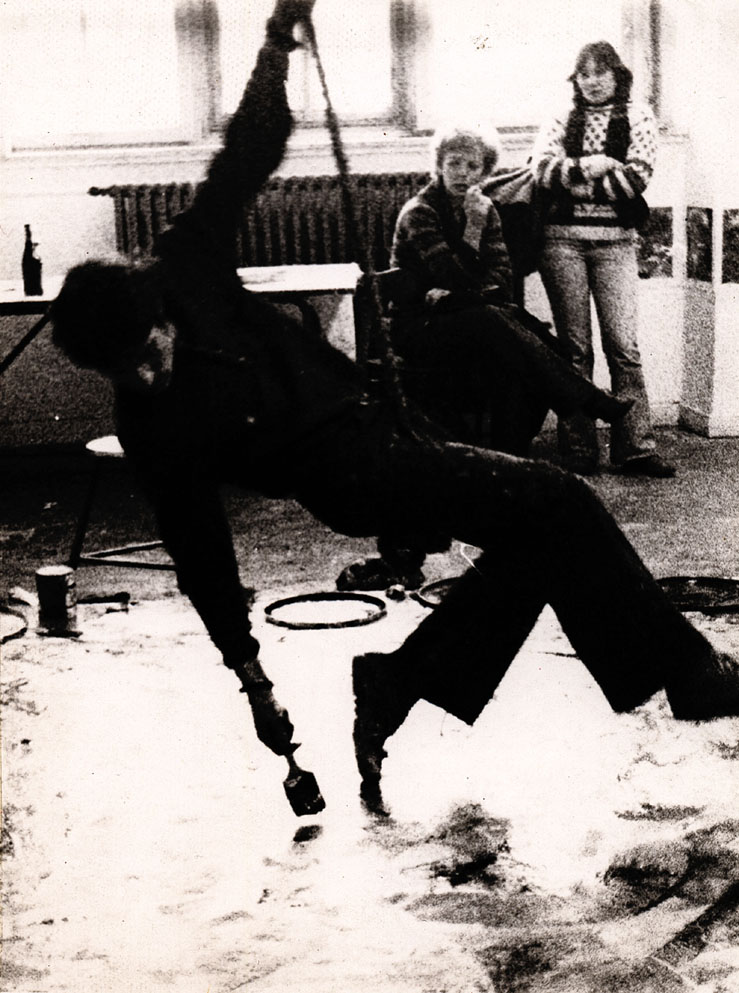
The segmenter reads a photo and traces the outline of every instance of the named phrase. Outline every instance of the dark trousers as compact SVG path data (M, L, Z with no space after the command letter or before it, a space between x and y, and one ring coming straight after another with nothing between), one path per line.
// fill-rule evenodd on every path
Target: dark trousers
M354 535L409 536L422 547L443 533L484 550L482 556L396 652L397 665L413 698L425 698L470 724L479 715L533 627L544 605L551 604L569 641L616 711L632 710L660 688L692 679L713 653L709 644L669 601L604 506L584 481L553 466L453 443L426 444L396 434L381 406L368 406L303 447L297 464L299 501L335 530Z
M557 339L546 333L545 326L521 309L512 306L470 305L450 310L437 309L397 330L397 347L404 360L404 386L409 396L459 440L480 442L466 415L472 412L484 413L486 422L485 447L525 456L533 439L538 433L549 410L565 415L577 410L594 394L592 384L575 372L559 353Z

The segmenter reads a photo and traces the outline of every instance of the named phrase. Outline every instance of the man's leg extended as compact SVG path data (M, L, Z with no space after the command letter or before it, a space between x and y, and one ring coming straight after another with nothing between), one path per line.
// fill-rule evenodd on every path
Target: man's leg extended
M439 607L435 608L397 650L389 655L370 654L354 658L353 671L356 715L354 731L355 751L362 782L361 795L367 806L379 813L383 808L379 784L386 739L400 727L411 708L420 699L425 699L471 725L489 701L533 626L544 604L535 583L510 581L495 575L498 565L494 556L483 554L475 564L456 582ZM500 596L491 596L493 586Z
M481 640L490 639L489 652L501 651L496 644L508 646L514 655L546 602L552 606L575 651L594 676L614 710L632 710L664 685L669 689L696 676L715 654L707 641L669 601L607 510L584 481L547 465L452 445L440 456L432 456L425 498L416 494L416 520L429 513L450 534L486 551L479 571L487 598L488 620ZM470 651L470 642L478 646L474 634L464 641L465 605L444 603L436 610L433 625L428 618L405 644L415 657L434 658L435 646L446 644L438 629L456 631L448 639ZM422 480L424 455L408 479ZM476 620L470 622L479 626L483 608L479 606ZM454 680L454 670L450 666L447 680Z
M316 473L319 454L310 453L311 479L323 482L300 500L331 526L351 525L350 533L444 533L481 549L486 553L476 568L385 663L362 663L364 687L356 721L360 729L378 725L371 744L378 755L385 737L398 727L411 707L422 695L466 720L473 720L491 694L546 603L552 606L577 654L596 679L612 707L618 711L633 709L664 686L678 717L706 717L739 710L739 682L733 661L715 681L717 653L669 601L606 509L585 482L550 465L454 444L426 444L387 430L382 414L366 420L363 431L322 440L327 476ZM479 676L486 669L479 691L467 697L461 680ZM699 681L704 707L693 707L689 687ZM713 684L725 689L722 701Z
M498 685L532 629L546 601L535 577L509 574L506 568L506 557L487 552L454 585L441 604L432 611L394 654L396 664L411 690L408 698L424 699L440 707L467 723L472 724L492 697Z

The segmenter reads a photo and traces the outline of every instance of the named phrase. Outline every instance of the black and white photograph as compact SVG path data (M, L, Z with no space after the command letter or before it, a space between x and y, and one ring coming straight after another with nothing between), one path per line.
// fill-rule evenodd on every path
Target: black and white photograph
M739 1L708 0L0 0L0 993L739 993L739 71Z

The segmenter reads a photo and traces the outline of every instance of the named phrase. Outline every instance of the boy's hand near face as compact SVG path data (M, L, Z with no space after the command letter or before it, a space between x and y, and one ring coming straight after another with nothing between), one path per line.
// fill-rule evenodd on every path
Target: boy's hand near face
M466 224L463 238L473 249L478 250L480 242L491 206L491 201L481 190L479 185L473 185L467 190L463 206L466 217Z

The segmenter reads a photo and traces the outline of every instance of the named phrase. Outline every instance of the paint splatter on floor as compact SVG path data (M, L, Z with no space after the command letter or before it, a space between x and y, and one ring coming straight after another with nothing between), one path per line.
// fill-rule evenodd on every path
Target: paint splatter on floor
M738 766L739 719L685 725L672 720L662 694L631 715L614 716L547 611L493 700L472 729L422 702L388 744L384 791L393 816L376 821L360 810L352 751L350 659L360 651L386 651L401 640L426 609L411 601L389 604L387 618L363 629L295 633L264 624L259 631L269 672L296 725L300 763L317 775L328 809L315 817L296 820L282 792L286 764L257 743L243 696L184 601L176 597L107 614L103 604L80 607L83 636L77 641L26 636L3 647L3 990L38 993L74 990L289 993L373 990L379 993L673 993L735 993L739 987L739 913L733 896L739 877ZM718 644L737 650L739 627L731 619L696 619Z

